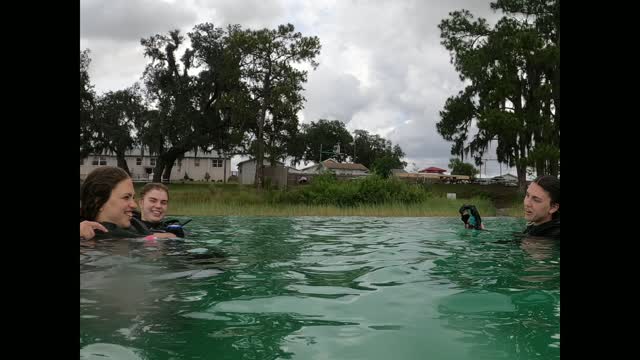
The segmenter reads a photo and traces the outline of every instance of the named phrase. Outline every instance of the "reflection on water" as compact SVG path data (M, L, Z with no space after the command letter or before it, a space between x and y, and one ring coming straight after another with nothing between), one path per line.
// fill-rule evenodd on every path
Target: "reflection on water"
M154 359L417 359L546 359L559 357L559 244L515 236L525 225L519 220L507 218L484 219L489 232L462 229L457 218L283 218L201 217L190 223L192 238L151 243L140 240L122 240L85 243L80 253L80 340L81 358Z

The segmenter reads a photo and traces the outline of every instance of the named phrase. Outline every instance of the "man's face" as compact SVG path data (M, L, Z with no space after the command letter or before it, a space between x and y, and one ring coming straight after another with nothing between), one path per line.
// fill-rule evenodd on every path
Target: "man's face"
M552 218L553 213L559 210L559 204L552 204L551 199L548 192L543 189L542 187L537 184L532 182L528 188L524 200L524 216L526 220L537 225L550 221Z

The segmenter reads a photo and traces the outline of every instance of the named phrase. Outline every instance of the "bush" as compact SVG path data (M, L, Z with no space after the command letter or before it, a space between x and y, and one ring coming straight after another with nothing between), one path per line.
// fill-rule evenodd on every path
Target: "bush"
M419 186L408 184L398 179L393 178L387 179L374 175L355 181L337 181L334 174L323 174L314 178L313 182L308 186L274 195L270 200L277 203L301 204L316 205L355 206L369 204L400 203L420 203L429 197L429 193Z

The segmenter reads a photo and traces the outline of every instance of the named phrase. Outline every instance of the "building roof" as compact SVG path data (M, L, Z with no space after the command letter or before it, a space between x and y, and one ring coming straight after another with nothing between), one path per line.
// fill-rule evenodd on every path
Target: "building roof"
M495 180L502 179L516 179L517 181L517 176L515 176L511 174L506 174L504 175L496 176L491 179L497 179Z
M353 170L369 171L370 170L363 165L358 163L339 163L332 159L329 159L322 162L323 166L329 169Z
M415 178L438 179L450 179L465 180L469 180L471 177L464 175L452 175L433 173L429 173L423 172L425 173L397 173L393 175L401 178Z
M249 159L242 161L237 164L238 167L243 164L250 162L256 162L256 159ZM284 165L285 164L279 161L276 161L276 164L280 165ZM263 163L268 161L267 159L263 159Z
M423 169L418 172L432 172L430 173L439 172L444 172L447 170L436 167L430 167Z

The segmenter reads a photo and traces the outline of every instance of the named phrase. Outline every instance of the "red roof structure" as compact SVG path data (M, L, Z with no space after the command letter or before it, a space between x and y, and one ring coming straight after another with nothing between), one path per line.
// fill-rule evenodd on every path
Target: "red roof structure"
M437 173L442 174L447 170L436 167L429 167L419 171L419 173Z

